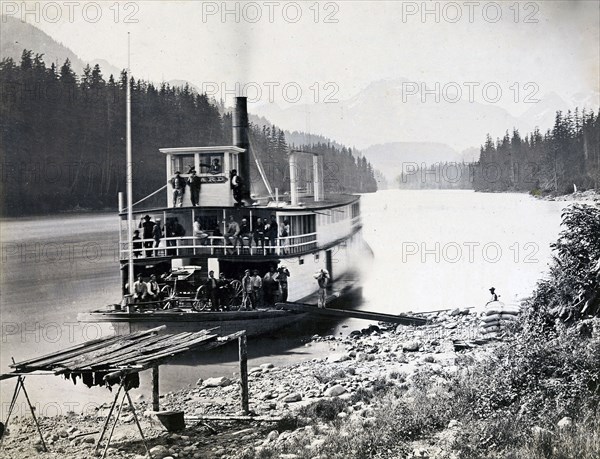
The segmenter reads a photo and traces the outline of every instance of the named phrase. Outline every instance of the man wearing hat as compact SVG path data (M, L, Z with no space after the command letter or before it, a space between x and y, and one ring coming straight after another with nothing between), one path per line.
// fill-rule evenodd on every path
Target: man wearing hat
M278 279L281 291L281 302L287 302L288 294L288 278L290 277L290 273L286 266L283 265L278 268Z
M150 215L145 215L140 222L138 226L139 228L143 228L143 232L142 237L144 241L143 244L146 249L146 257L152 257L153 236L155 223L151 219Z
M493 287L492 286L489 290L491 294L491 297L490 302L494 301L498 301L498 296L499 295L495 294L495 288Z
M244 277L242 279L242 286L243 292L241 309L248 309L253 307L252 303L253 287L252 283L252 279L250 275L250 269L246 269L244 273Z
M252 309L256 309L261 301L260 296L261 291L262 293L262 279L257 269L254 269L251 277L252 289L252 294L250 297Z
M329 283L329 272L325 269L321 269L315 276L317 280L319 288L318 305L319 308L325 308L326 306L327 296L326 289Z
M175 177L171 178L169 182L173 190L173 207L182 207L183 201L183 197L185 192L186 182L180 175L180 171L175 171Z
M190 189L190 194L192 206L196 206L199 205L199 197L201 189L201 179L196 174L196 170L192 168L191 172L191 176L188 178L187 183Z

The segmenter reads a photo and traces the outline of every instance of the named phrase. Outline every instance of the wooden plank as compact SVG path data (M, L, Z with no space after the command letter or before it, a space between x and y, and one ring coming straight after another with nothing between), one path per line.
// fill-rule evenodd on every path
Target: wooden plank
M90 368L90 369L99 367L107 363L111 365L119 361L123 360L123 357L139 353L141 350L154 343L164 341L170 337L167 335L157 335L153 337L148 337L141 341L137 341L133 346L120 347L116 350L112 352L98 355L90 355L85 360L80 361L76 364L69 366L69 369L73 371L81 369Z
M18 362L10 366L14 368L40 368L48 365L52 365L55 362L60 362L61 360L73 357L95 349L99 349L107 345L120 339L122 337L116 336L112 336L103 339L90 341L73 347L66 351L53 354L47 354L40 357L22 362Z
M329 317L352 318L395 323L407 325L423 325L427 323L427 319L414 316L404 315L395 315L382 313L352 310L344 310L328 308L321 308L305 303L295 303L289 302L276 304L288 310L300 312L307 312L315 315Z
M191 350L194 346L194 345L206 342L216 338L219 335L206 335L208 336L203 336L187 343L171 348L167 351L159 355L174 355L180 353L184 351ZM146 362L154 360L158 355L152 355L147 357L143 359L139 359L134 362L137 364L142 364Z
M109 356L104 360L99 362L95 362L85 368L96 368L102 364L110 363L111 366L116 366L124 364L129 365L133 362L135 362L149 354L153 354L163 349L167 348L171 349L176 346L183 344L187 344L192 340L199 336L203 336L209 334L205 329L198 332L185 332L175 335L171 335L161 336L161 339L154 344L150 343L138 349L129 350L125 353L116 353Z
M184 344L180 347L166 352L148 357L142 360L138 360L136 363L146 368L148 368L153 365L161 363L176 355L178 355L191 350L198 351L204 351L221 346L228 343L230 341L236 339L243 332L239 332L231 335L227 335L224 340L208 342L205 339L201 338L193 342L189 342ZM218 338L218 335L211 335L210 339Z
M129 335L117 335L106 338L108 339L93 340L82 345L76 346L70 351L68 351L50 354L31 360L24 362L19 362L10 366L14 368L21 368L24 366L34 369L52 369L51 365L77 356L89 352L100 349L127 336L132 338L156 333L167 328L163 325L152 329L133 333ZM86 347L86 344L91 342L92 344Z
M184 353L184 349L174 354L168 352L153 356L153 359L149 359L147 362L139 363L135 368L129 367L125 368L121 368L118 370L128 373L133 373L146 370L154 366L163 364L176 355ZM219 340L201 344L194 346L193 349L187 349L199 352L204 352L219 347L237 339L246 331L241 331L233 334L222 337Z
M193 332L187 332L180 335L186 335L179 339L174 339L174 336L166 337L169 339L164 339L153 344L150 344L139 349L135 349L126 354L116 355L114 359L110 361L111 365L124 365L122 364L130 365L126 362L135 362L140 359L159 352L164 349L169 349L176 345L181 344L182 340L192 339ZM94 364L90 366L93 368L98 365Z
M114 343L100 349L88 353L82 354L69 360L59 362L55 365L71 370L78 367L85 367L90 362L98 361L101 358L126 349L129 349L133 346L139 345L152 338L152 336L132 337L131 335L127 335L126 337Z

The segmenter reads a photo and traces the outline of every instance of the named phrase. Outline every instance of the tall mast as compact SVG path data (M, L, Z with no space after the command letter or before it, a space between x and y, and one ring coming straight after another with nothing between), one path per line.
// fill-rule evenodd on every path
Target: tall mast
M133 260L133 221L132 208L133 204L132 191L132 175L133 171L132 156L131 121L131 99L130 76L130 34L128 31L128 59L126 85L126 173L126 189L127 193L128 225L128 278L129 294L133 294L134 271Z

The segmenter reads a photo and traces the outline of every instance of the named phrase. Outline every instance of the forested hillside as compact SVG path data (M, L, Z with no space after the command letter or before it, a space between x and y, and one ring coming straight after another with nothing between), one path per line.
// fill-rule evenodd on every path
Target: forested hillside
M125 189L125 74L105 78L99 66L87 66L80 77L74 72L68 58L59 69L53 64L47 68L42 55L24 49L20 64L9 58L0 61L0 144L2 183L2 215L12 216L57 211L116 208L117 193ZM218 108L203 94L199 94L187 87L173 87L166 83L156 86L150 82L132 79L132 122L134 165L134 201L165 185L164 158L157 150L164 147L231 145L231 113L220 114ZM364 158L356 159L349 149L330 144L300 145L294 148L324 153L326 169L326 191L364 192L376 190L374 171ZM265 167L271 185L285 192L288 172L286 155L289 150L284 132L276 127L251 126L252 146ZM259 177L252 159L251 168L252 178Z
M559 111L556 113L554 127L543 134L537 129L523 138L517 130L513 130L512 135L507 132L504 137L494 142L489 134L485 143L481 148L480 161L475 164L474 185L475 190L490 191L531 191L537 193L548 193L561 194L573 192L575 187L580 190L600 187L600 117L592 112L580 111L576 108L574 112L568 111L566 115Z

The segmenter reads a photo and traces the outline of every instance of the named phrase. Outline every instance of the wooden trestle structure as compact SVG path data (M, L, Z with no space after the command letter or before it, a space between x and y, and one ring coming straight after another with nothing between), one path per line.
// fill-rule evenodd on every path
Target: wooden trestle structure
M21 362L13 362L10 366L14 371L0 375L0 381L17 377L17 382L5 424L6 428L21 389L26 398L39 434L44 452L47 448L36 415L24 385L25 377L35 375L61 375L74 380L80 377L87 386L102 385L110 386L118 384L118 388L102 430L94 446L95 455L108 430L110 420L123 390L122 398L113 424L108 435L102 458L106 456L111 439L126 398L129 404L148 456L151 456L130 395L128 390L139 386L139 372L152 368L153 393L152 398L153 411L159 411L158 367L168 360L188 352L206 351L235 340L239 341L242 400L242 411L248 413L247 343L245 331L223 336L216 334L213 329L173 334L162 334L166 326L124 335L115 335L89 341L64 350Z

